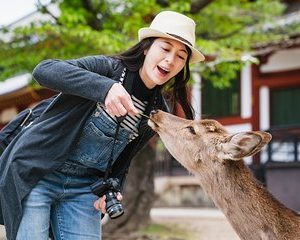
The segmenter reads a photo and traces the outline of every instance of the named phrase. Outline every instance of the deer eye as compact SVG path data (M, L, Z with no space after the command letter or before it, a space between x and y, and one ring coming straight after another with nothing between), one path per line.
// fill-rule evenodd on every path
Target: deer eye
M191 126L188 126L187 128L191 134L196 135L195 129Z
M207 126L207 131L210 132L215 132L216 130L217 129L213 126Z

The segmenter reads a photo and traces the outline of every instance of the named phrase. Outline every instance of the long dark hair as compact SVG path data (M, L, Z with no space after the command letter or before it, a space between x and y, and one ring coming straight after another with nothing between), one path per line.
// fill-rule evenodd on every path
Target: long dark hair
M172 108L173 114L176 109L176 103L179 103L183 110L187 119L194 119L194 111L191 105L188 100L187 86L190 76L189 62L191 55L191 50L186 46L188 53L188 57L184 68L176 75L171 83L165 83L169 86L167 92L170 97ZM142 66L144 62L145 56L144 51L150 48L156 38L152 37L150 38L146 38L124 52L114 56L115 58L120 59L125 66L127 68L131 71L138 71Z

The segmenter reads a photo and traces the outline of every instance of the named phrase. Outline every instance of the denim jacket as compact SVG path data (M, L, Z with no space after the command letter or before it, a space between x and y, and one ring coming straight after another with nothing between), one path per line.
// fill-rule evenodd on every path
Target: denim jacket
M22 207L21 202L43 176L59 168L67 160L73 145L77 140L87 119L95 108L97 102L103 102L111 86L116 83L124 67L120 60L103 56L92 56L79 59L66 61L54 60L46 60L37 65L33 72L34 78L43 86L56 90L60 93L52 102L39 119L15 138L2 154L0 160L0 223L4 224L6 228L7 240L15 239L22 216ZM123 181L126 174L123 170L124 163L128 167L131 160L136 154L148 141L155 134L147 125L147 119L143 118L140 125L138 137L128 144L116 160L113 166L111 177L117 177ZM148 114L154 107L167 111L166 105L159 90L150 101L145 113ZM137 73L128 71L126 79L133 82Z
M65 163L59 170L61 172L77 176L86 175L88 169L90 168L99 170L104 175L109 161L115 162L117 158L121 153L129 142L133 133L128 129L120 127L116 136L115 135L117 127L117 123L114 122L105 114L103 109L97 107L86 121L78 141L70 153L68 159Z

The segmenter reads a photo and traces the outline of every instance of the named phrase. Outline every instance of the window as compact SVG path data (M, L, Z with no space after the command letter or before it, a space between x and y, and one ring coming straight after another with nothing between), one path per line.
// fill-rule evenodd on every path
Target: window
M214 88L210 80L203 80L202 97L202 103L203 115L207 117L221 117L238 116L240 113L240 79L236 80L233 80L230 87L222 89Z
M271 127L293 126L299 126L300 124L300 109L299 105L300 101L300 88L294 88L290 89L284 89L272 90L271 93Z

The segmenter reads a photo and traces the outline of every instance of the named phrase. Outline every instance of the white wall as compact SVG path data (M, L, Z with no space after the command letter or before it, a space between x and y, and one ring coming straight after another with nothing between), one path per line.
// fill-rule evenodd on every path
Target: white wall
M196 72L192 72L193 83L192 88L191 100L191 104L194 109L195 113L195 119L201 119L201 113L202 115L201 106L202 101L201 96L201 78L200 73Z
M252 86L251 69L251 65L249 64L245 64L247 65L243 67L241 71L241 117L244 118L250 118L252 115Z
M259 126L260 130L268 130L270 127L270 92L268 87L264 86L261 86L259 90L259 110L260 108L259 115Z
M14 77L7 79L4 81L0 82L0 95L4 95L15 91L20 89L28 85L32 78L31 74L30 73L26 73L24 74L18 75Z
M294 49L281 50L270 56L270 57L267 63L262 65L259 70L263 73L275 72L282 71L298 69L300 68L300 48L292 48Z

